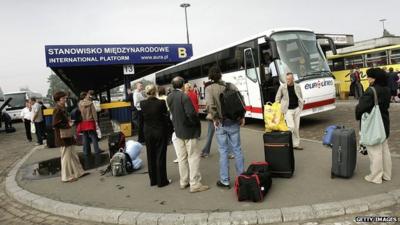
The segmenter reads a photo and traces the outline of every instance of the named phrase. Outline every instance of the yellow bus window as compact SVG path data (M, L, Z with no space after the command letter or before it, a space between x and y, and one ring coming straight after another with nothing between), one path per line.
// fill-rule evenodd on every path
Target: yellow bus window
M400 62L400 49L394 49L396 50L391 50L391 64L399 64Z
M370 53L366 55L366 59L367 67L375 67L380 66L387 65L387 58L386 51L382 51L378 52Z
M358 56L346 57L345 60L345 69L362 68L364 67L364 63L362 55L356 55Z

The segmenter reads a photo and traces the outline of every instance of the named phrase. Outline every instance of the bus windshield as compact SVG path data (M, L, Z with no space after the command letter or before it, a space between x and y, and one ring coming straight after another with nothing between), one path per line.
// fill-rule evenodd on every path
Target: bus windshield
M26 97L26 93L17 93L13 94L5 94L5 98L8 99L8 98L12 98L13 99L9 102L9 106L12 108L24 108L25 106Z
M280 77L285 77L286 72L291 72L299 79L303 79L309 76L320 76L330 72L329 67L320 49L317 45L317 42L315 34L310 32L302 32L280 32L272 35L271 38L276 41L280 58L277 62L278 70Z

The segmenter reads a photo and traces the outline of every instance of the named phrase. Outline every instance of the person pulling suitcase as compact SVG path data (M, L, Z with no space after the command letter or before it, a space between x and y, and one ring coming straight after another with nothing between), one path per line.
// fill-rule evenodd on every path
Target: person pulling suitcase
M298 84L294 82L293 72L288 72L286 75L286 83L281 84L276 95L275 102L281 102L281 108L283 114L284 112L286 122L289 129L292 132L293 148L297 150L304 150L300 145L300 137L299 133L300 119L300 115L303 108L304 102L302 95L301 88Z

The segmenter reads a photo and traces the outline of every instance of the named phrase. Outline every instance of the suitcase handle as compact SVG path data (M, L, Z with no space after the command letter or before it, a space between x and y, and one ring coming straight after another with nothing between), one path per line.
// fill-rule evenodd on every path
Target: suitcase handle
M274 144L264 144L265 147L289 147L289 144L283 143L278 143Z

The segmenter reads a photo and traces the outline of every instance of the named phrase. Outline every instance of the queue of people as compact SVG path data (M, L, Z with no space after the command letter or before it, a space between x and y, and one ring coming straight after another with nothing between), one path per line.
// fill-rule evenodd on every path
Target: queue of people
M215 131L218 146L219 158L219 178L215 185L221 188L230 188L232 183L229 171L229 152L233 153L235 160L236 176L244 172L244 156L241 145L240 136L240 127L245 124L244 115L236 119L227 119L222 111L221 94L228 88L228 84L222 80L222 74L217 66L212 66L209 71L208 77L210 81L205 90L207 119L209 122L207 142L202 150L198 145L198 139L201 134L201 127L198 112L198 95L190 84L185 84L183 77L175 77L172 81L172 90L166 95L165 87L158 87L152 84L145 87L143 92L143 83L137 83L131 99L135 108L140 112L142 122L138 122L139 136L138 142L143 142L146 146L150 185L161 187L169 185L172 181L167 175L166 160L167 147L173 132L174 136L172 139L177 156L178 170L180 175L179 184L181 189L189 188L190 193L206 191L211 187L202 183L200 168L201 157L209 154L210 142ZM57 145L61 146L62 162L62 181L73 181L82 176L83 172L75 153L70 146L74 143L69 137L63 138L63 129L69 129L72 123L63 107L66 94L58 91L54 96L57 106L53 116L53 123ZM281 103L281 109L289 129L292 133L293 148L297 150L303 150L300 144L300 116L304 102L300 86L294 81L293 74L289 72L286 76L285 82L281 84L274 100ZM374 68L367 71L367 75L370 86L359 98L359 103L356 108L356 119L360 120L363 113L370 112L373 106L373 95L370 87L375 87L385 129L384 131L387 139L390 133L388 108L390 104L391 91L387 84L388 80L384 69ZM378 184L391 179L391 166L390 151L386 140L384 142L376 145L366 146L370 161L370 174L364 177L366 181ZM83 92L78 106L82 116L80 124L80 130L84 135L84 153L89 154L87 147L91 141L94 146L96 155L100 153L95 132L97 115L92 102L93 92ZM39 119L30 115L29 104L27 104L27 110L24 110L24 118ZM229 84L229 89L238 90L233 84Z

